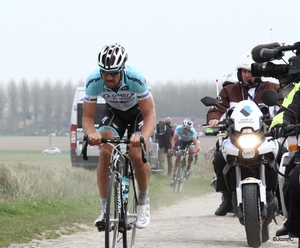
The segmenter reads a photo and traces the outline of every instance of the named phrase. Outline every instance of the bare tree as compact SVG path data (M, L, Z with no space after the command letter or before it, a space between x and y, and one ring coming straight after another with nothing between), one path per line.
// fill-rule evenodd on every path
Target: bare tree
M44 128L45 128L46 133L49 134L53 132L52 122L53 118L53 95L55 94L54 89L51 84L50 79L46 80L42 86L42 93L41 91L42 99L43 99L41 103L43 114L43 120L45 124Z
M67 82L63 88L63 93L65 101L64 104L64 110L63 114L64 118L64 123L66 123L68 131L69 129L70 119L73 100L73 99L77 86L74 86L71 81L67 81ZM78 84L80 85L84 85L83 81Z
M28 82L24 79L22 79L20 84L19 87L19 91L20 109L20 116L22 120L22 125L19 126L23 129L23 133L26 134L27 132L27 119L31 119L31 115L29 111L30 105L30 99L31 101L29 90Z
M6 105L6 102L7 98L5 90L2 82L0 82L0 97L1 95L0 100L0 133L3 134L4 128L4 113Z
M18 121L19 123L18 116L18 107L19 102L18 89L15 81L13 80L12 80L8 83L7 88L7 95L8 119L8 124L9 122L8 129L12 135L16 135L18 130Z
M41 93L41 86L38 80L36 79L35 79L31 82L30 87L31 105L31 110L33 117L33 132L37 133L39 129L38 123L39 119L39 115L41 114L42 98Z
M70 118L74 93L77 86L84 86L85 84L82 80L74 85L70 80L65 83L58 81L54 84L47 79L42 85L36 78L29 85L25 80L21 80L21 84L18 88L15 81L11 80L8 84L6 93L0 83L0 133L3 132L4 121L8 123L9 131L12 134L17 134L19 120L26 125L28 115L33 115L33 127L29 130L35 132L43 130L44 134L49 134L55 131L65 131L69 129ZM216 96L216 84L213 82L194 81L186 82L182 81L178 82L169 81L165 83L159 82L151 86L151 90L155 103L156 114L159 119L167 116L176 117L205 118L208 108L201 103L200 99L205 96Z
M62 124L63 108L65 100L64 97L63 88L63 84L61 81L57 81L54 86L55 92L55 94L53 94L53 107L54 121L56 122L55 131L57 132L61 132L62 130Z
M157 84L151 87L151 91L154 99L156 112L158 118L162 118L167 116L180 117L190 117L188 118L199 117L204 118L208 109L200 101L202 97L207 96L216 96L215 85L211 83L206 83L194 81L188 82L170 82Z

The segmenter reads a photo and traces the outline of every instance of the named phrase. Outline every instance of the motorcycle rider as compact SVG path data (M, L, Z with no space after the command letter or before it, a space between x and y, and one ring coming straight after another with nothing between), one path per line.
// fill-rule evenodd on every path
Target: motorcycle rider
M290 161L286 168L285 173L286 178L283 187L284 199L288 215L287 219L283 227L276 232L276 236L288 235L292 237L300 237L300 165L295 162L295 158L300 155L298 151ZM270 128L274 138L280 138L283 134L285 126L286 127L290 124L296 124L296 117L292 115L290 111L284 109L287 108L293 111L297 114L297 120L300 120L300 114L298 110L300 102L300 83L295 84L291 83L283 88L283 90L287 89L289 93L285 97L282 106L286 108L281 108L273 119ZM293 89L290 91L291 87Z
M227 86L228 85L233 84L238 82L237 75L237 73L235 72L233 73L231 73L224 75L223 80L222 86L223 88Z
M217 98L219 104L225 107L225 109L213 107L207 112L207 122L212 128L218 124L220 120L226 109L231 109L233 107L239 102L243 100L251 100L258 104L262 102L262 93L267 89L274 89L278 94L281 90L279 85L275 83L267 81L262 81L261 77L253 77L251 73L251 64L254 62L250 53L242 55L237 64L237 76L239 83L231 84L223 87L219 94ZM222 202L215 212L215 215L221 216L225 215L233 209L231 201L232 197L226 186L223 174L223 168L225 167L226 163L220 150L215 155L213 162L212 161L217 178L217 182L216 191L222 193Z

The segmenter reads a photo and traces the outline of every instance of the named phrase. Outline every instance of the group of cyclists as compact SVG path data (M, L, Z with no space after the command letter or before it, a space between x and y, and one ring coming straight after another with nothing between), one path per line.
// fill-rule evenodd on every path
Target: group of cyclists
M90 145L100 145L99 161L97 171L97 178L100 206L100 214L94 223L98 228L105 225L107 194L109 171L109 163L112 150L109 145L101 144L101 138L112 138L116 136L122 138L129 124L132 134L130 138L129 155L134 166L136 178L139 190L138 197L138 216L136 224L136 228L145 228L150 222L150 210L149 183L151 172L149 162L143 163L140 150L140 136L145 139L148 151L151 140L151 136L156 125L156 118L153 99L148 89L145 78L139 70L127 64L128 56L126 49L119 43L104 45L98 56L98 68L89 75L86 81L86 95L84 100L82 121L84 133L88 135ZM262 78L251 76L251 67L252 59L251 54L244 54L237 64L237 73L238 83L234 82L224 85L217 98L220 104L228 108L232 107L238 102L244 99L250 99L257 103L262 103L262 93L265 89L270 88L280 92L280 86L274 83L262 81ZM189 178L189 171L193 158L193 154L200 150L196 131L191 120L186 119L176 127L171 143L172 150L182 149L188 146L189 150L188 164L186 178ZM224 163L221 156L217 153L213 162L214 168L217 174L217 190L223 194L223 200L220 206L216 211L215 215L225 215L232 209L230 196L226 193L226 188L221 176ZM223 109L211 108L207 114L207 122L213 127L218 124L224 113ZM94 120L96 113L97 97L103 97L106 101L106 105L98 128L96 131ZM176 153L175 165L173 169L173 180L180 158L180 153ZM175 145L179 139L179 146Z

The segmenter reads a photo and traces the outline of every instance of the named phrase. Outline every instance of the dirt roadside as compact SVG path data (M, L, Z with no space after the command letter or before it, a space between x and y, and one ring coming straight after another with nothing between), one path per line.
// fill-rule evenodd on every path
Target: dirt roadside
M150 225L145 229L137 231L136 248L148 247L155 248L169 248L178 247L182 248L217 247L247 247L246 237L244 227L240 225L238 219L231 214L223 217L214 216L214 211L220 202L220 193L212 193L204 196L180 202L170 207L157 210L152 212ZM40 247L49 248L57 247L58 248L89 248L104 247L104 234L97 232L96 228L92 228L86 227L86 231L77 233L70 235L62 236L58 239L39 241L36 240L29 244L16 246L10 246L10 248ZM270 239L260 247L297 247L298 239L289 240L287 236L279 238L275 236L276 230L282 227L284 220L279 215L277 218L278 226L273 221L270 225Z

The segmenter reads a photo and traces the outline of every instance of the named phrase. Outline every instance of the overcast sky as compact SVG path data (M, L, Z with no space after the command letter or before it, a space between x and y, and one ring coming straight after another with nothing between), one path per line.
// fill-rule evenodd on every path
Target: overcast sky
M257 45L276 41L281 43L292 44L300 39L299 17L300 1L294 0L178 0L0 0L0 81L5 83L12 79L18 81L23 78L30 81L36 78L42 81L48 78L52 81L61 80L65 81L70 79L74 82L85 79L97 67L97 56L102 47L109 43L119 42L127 49L129 56L128 63L140 69L150 84L161 82L176 81L188 82L192 80L221 80L223 75L234 71L238 58Z

